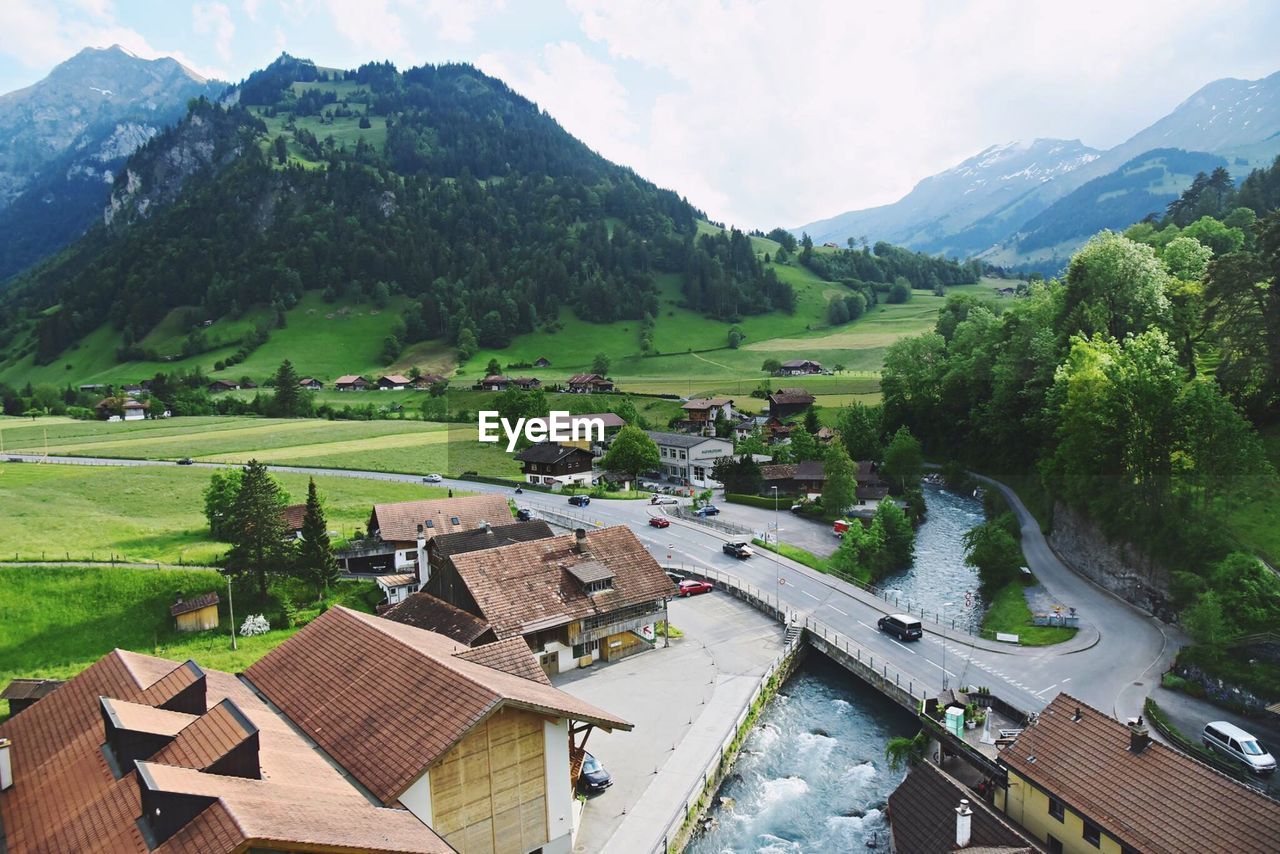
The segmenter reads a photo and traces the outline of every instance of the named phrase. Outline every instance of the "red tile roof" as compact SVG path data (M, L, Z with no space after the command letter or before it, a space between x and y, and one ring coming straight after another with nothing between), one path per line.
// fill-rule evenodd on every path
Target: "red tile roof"
M894 850L916 854L948 854L956 850L956 811L961 799L969 800L971 839L970 846L963 850L980 849L1033 854L1036 850L1026 836L969 789L930 762L923 762L912 770L888 799L890 824Z
M1060 693L998 758L1001 764L1061 800L1067 807L1094 822L1107 834L1143 852L1280 852L1280 803L1257 793L1184 754L1153 741L1138 754L1130 750L1130 733L1127 726L1065 693Z
M369 527L371 532L378 529L383 542L416 542L418 525L423 525L425 538L430 539L438 534L475 529L482 520L496 526L511 522L512 514L507 499L500 495L491 493L478 495L374 505ZM460 520L455 524L452 520Z
M330 610L245 671L248 678L302 730L383 803L389 805L469 731L505 704L553 716L592 723L607 729L631 729L631 724L539 681L523 678L464 658L467 648L435 633L339 607Z
M457 657L517 676L551 686L549 678L535 660L527 643L520 636L486 644L457 653Z
M171 616L176 616L200 610L211 605L216 606L220 601L217 591L212 591L185 600L181 598L170 607Z
M470 646L478 639L490 631L488 623L457 607L426 592L418 591L382 613L383 618L444 635L466 646Z
M453 556L451 562L499 639L526 634L535 625L542 629L674 595L674 585L629 527L618 526L587 532L585 553L575 551L575 533ZM566 570L578 563L600 564L613 572L613 588L591 594Z
M296 532L301 530L305 516L306 510L306 503L284 506L280 511L287 531L291 533Z

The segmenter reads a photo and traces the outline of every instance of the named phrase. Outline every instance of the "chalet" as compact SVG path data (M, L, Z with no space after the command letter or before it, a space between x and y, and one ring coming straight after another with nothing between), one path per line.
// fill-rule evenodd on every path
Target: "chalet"
M413 572L387 575L379 575L375 580L384 595L386 605L393 606L399 604L418 591L421 587L419 572Z
M140 384L128 384L121 387L121 393L128 396L138 396L143 394L145 390Z
M246 379L241 381L239 388L244 389L254 389L258 388L258 384L251 380Z
M78 387L78 391L85 393L104 393L107 389L106 384L96 383L94 384L83 384Z
M768 396L768 412L770 417L782 420L804 412L815 403L815 397L803 388L782 388Z
M630 723L552 688L521 642L467 648L445 637L338 607L328 611L253 665L244 677L122 650L111 652L26 711L0 724L0 742L13 784L0 792L0 841L8 852L94 850L125 854L160 852L322 851L337 854L439 854L476 849L496 851L570 851L573 787L586 737L593 728L628 730Z
M20 678L11 681L0 694L0 699L8 701L9 707L9 714L11 718L23 711L65 683L61 680L36 679ZM0 841L4 836L0 835Z
M286 539L292 540L301 539L303 524L306 512L306 503L283 506L280 512L286 532Z
M574 533L451 556L427 583L427 591L484 620L500 640L523 638L545 671L550 675L599 660L612 661L653 647L655 623L664 616L666 600L675 593L673 584L629 527L616 526L587 532L580 529Z
M210 393L218 393L240 389L240 384L220 379L211 382L207 388Z
M382 611L380 615L385 619L441 634L466 647L473 647L495 642L497 639L488 623L478 617L424 591L419 591L411 594L403 601Z
M530 391L540 389L542 385L540 380L535 377L518 377L511 381L519 390Z
M441 570L452 557L471 552L497 548L508 545L553 537L554 533L546 522L539 520L520 522L509 521L505 524L485 524L470 530L436 536L426 543L427 559L431 571Z
M1042 711L995 759L1007 775L994 789L994 807L1051 851L1076 852L1280 851L1280 803L1237 782L1197 760L1152 739L1141 716L1126 725L1062 692Z
M734 420L733 401L726 397L718 396L705 398L692 398L682 405L684 416L679 423L679 428L684 431L715 435L717 422Z
M648 431L648 435L657 445L659 449L661 476L673 481L698 488L718 488L722 485L712 478L712 469L716 460L733 455L733 446L730 441L713 437L654 431Z
M746 416L740 416L735 418L731 426L730 431L732 438L736 440L744 439L750 436L758 426L754 418Z
M412 380L402 375L394 374L392 375L383 375L378 378L376 383L379 390L403 390L410 386Z
M533 362L533 367L538 368L545 368L551 366L551 361L544 357L540 357Z
M622 427L626 426L627 422L615 413L608 412L569 415L570 427L570 435L574 435L574 430L581 436L590 435L590 439L573 440L560 443L594 451L597 455L602 454ZM596 432L592 424L597 420L604 426L604 442L600 443L595 441Z
M983 798L929 760L916 765L888 798L888 815L890 826L890 850L915 854L950 854L967 850L1005 854L1038 854L1038 849L1027 835L986 803Z
M526 483L549 485L591 485L594 478L592 466L593 456L591 452L575 446L548 442L542 442L523 449L515 457L521 464Z
M786 423L779 418L770 416L760 425L762 434L766 440L771 443L784 441L790 438L791 434L795 428L794 426Z
M175 620L176 630L183 632L194 632L217 628L219 620L218 609L220 599L217 591L212 591L186 600L180 596L170 608L171 615Z
M511 378L504 375L488 375L476 383L474 387L475 390L492 391L504 391L508 389L511 384Z
M821 363L812 360L802 359L784 361L780 367L774 374L778 376L791 376L821 374L823 370Z
M120 405L122 414L121 418L125 421L143 420L146 416L150 406L149 402L140 402L132 398L126 398Z
M814 438L821 444L829 444L835 437L835 431L829 427L823 426L814 434Z
M400 574L414 569L425 557L425 545L436 535L474 529L483 523L498 524L511 520L512 514L505 498L497 493L441 499L431 499L374 505L368 524L365 541L352 544L337 555L347 572L386 574Z
M301 388L316 391L323 389L324 383L317 379L308 377L300 380L298 384Z
M803 461L795 464L769 464L761 466L762 482L760 495L771 495L775 486L781 495L814 498L822 493L825 483L824 464L820 461Z
M590 393L611 392L615 390L614 382L597 374L580 374L570 377L568 381L568 390L572 393Z
M864 504L877 503L883 499L889 494L889 485L881 478L876 462L863 460L857 462L856 481L856 499L858 504Z
M441 375L432 373L418 375L420 376L413 381L414 388L419 389L429 389L433 386L441 384L448 384L448 379Z
M359 391L366 390L369 386L369 382L359 375L346 375L338 378L334 384L336 390L341 391Z

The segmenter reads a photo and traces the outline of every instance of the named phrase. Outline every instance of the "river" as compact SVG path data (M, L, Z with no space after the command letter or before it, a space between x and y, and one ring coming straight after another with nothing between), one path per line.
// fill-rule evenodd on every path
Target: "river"
M878 850L888 851L887 825L883 817L884 803L904 774L888 770L883 748L892 736L913 736L919 727L909 714L815 651L766 710L745 745L731 776L718 794L727 801L711 810L712 828L697 835L687 850L696 854L727 852L812 852L861 851L874 839ZM917 533L914 567L884 579L880 586L899 592L903 606L910 600L917 614L922 604L930 614L941 610L959 626L977 628L985 606L977 594L977 571L963 563L962 534L984 520L981 504L973 498L923 484L928 517Z

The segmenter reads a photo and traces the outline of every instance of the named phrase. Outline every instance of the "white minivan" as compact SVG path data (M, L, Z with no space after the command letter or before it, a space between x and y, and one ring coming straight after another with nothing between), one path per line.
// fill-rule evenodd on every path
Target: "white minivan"
M1272 774L1276 768L1276 760L1259 743L1256 738L1236 725L1223 721L1217 721L1206 724L1202 733L1202 742L1206 747L1244 765L1256 774Z

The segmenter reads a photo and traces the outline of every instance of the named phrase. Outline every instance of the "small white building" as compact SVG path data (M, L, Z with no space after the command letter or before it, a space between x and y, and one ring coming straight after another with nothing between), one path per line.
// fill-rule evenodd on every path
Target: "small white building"
M144 420L149 404L130 398L125 400L122 405L123 417L124 421Z

